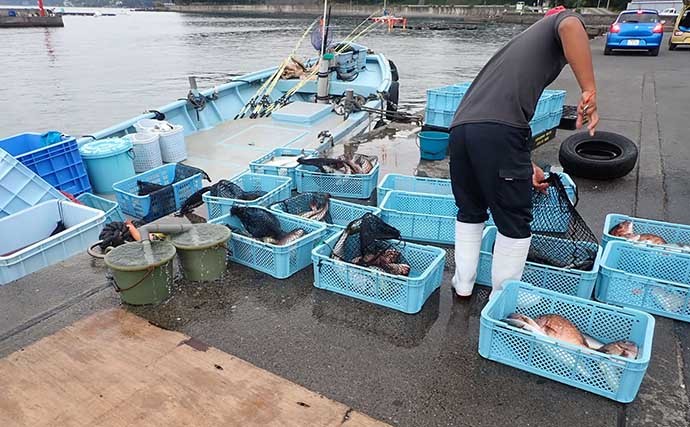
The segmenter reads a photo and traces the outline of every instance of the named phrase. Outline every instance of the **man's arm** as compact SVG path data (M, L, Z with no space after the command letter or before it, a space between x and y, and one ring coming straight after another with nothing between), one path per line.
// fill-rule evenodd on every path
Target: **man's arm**
M562 44L565 56L581 88L582 94L580 102L578 106L578 115L576 127L581 128L585 114L589 120L588 129L592 136L599 121L597 109L596 94L596 88L589 39L585 29L581 21L577 17L571 16L564 19L559 25L558 31Z

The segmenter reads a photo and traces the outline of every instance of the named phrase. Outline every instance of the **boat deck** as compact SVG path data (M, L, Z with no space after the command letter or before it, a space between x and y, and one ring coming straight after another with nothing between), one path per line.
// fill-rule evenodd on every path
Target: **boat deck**
M248 168L249 163L279 147L302 148L317 149L320 144L318 134L327 129L332 135L344 125L343 117L330 114L310 124L294 123L278 120L274 117L235 120L222 123L211 129L195 133L186 137L186 142L189 157L184 163L201 168L208 173L213 180L226 179ZM367 117L362 113L362 121ZM283 108L279 112L287 109Z

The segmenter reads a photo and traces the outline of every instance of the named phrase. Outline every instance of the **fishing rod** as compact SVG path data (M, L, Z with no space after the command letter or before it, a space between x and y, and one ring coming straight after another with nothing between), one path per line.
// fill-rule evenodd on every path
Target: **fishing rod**
M243 107L238 113L235 117L235 120L239 118L243 118L249 108L251 108L250 105L254 105L262 92L275 78L277 76L281 75L290 58L294 55L301 44L318 20L319 19L315 19L305 31L302 36L298 41L289 56L285 59L281 65L271 77L267 79L260 87L255 94Z
M318 72L318 68L314 68L302 81L294 86L267 108L267 110L261 113L261 117L271 114L277 107L285 105L287 99L288 99L311 80ZM348 45L361 37L375 26L380 24L380 22L374 22L354 36L353 35L356 30L372 16L377 12L375 11L361 23L344 39L339 48L335 49L334 53L339 54L343 52L348 46Z
M279 82L283 73L289 62L295 54L297 50L306 37L318 20L319 19L315 19L306 30L291 53L283 62L279 68L271 78L268 87L262 97L262 102L255 106L254 111L250 114L250 118L255 119L267 103L268 98L278 82Z

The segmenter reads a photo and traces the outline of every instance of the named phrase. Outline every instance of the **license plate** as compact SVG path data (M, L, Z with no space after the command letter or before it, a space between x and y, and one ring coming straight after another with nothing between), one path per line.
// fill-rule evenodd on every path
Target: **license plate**
M639 45L639 40L627 40L627 45L630 45L635 46Z

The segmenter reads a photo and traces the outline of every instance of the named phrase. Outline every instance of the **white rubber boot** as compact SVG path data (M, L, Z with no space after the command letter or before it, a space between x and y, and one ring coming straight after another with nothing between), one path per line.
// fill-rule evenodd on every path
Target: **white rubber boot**
M473 224L456 221L455 226L455 273L452 279L452 286L455 292L459 296L464 297L471 296L476 278L482 239L482 235L485 224L483 223Z
M522 276L530 247L531 237L520 239L509 238L497 232L494 249L492 265L492 290L490 298L503 289L503 282L510 280L520 280Z

